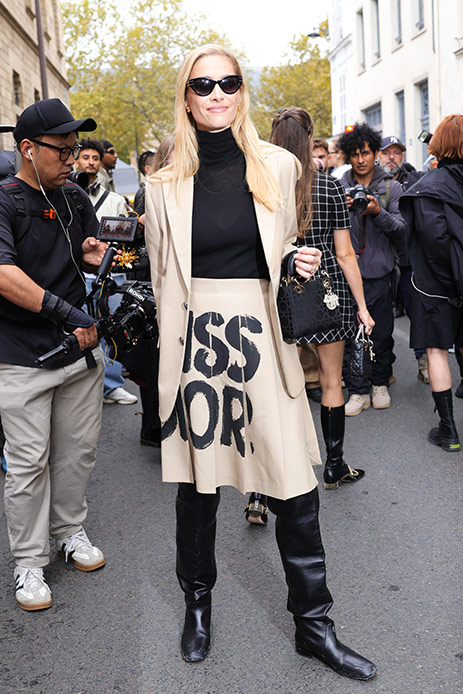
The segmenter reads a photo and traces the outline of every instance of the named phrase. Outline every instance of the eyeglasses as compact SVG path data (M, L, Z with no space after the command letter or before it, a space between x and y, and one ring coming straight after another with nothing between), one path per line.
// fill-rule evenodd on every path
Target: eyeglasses
M112 149L105 150L105 153L110 153L108 154L114 155L116 154L116 150L114 148Z
M64 162L68 159L71 154L72 154L75 161L78 157L82 147L80 144L77 144L73 147L60 147L35 139L29 138L31 142L59 151L59 159Z
M216 84L218 84L221 90L226 94L231 95L236 93L242 85L242 77L235 75L224 76L222 79L216 81L209 78L201 77L192 79L187 82L187 87L191 87L198 96L204 97L210 95L214 89Z

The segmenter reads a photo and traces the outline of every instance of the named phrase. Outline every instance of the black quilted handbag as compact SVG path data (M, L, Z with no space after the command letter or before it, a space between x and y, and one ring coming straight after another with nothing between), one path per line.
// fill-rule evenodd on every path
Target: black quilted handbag
M339 329L342 325L342 319L337 295L333 293L329 274L321 267L316 275L307 280L303 280L296 276L294 261L295 252L284 258L282 264L282 274L277 299L277 304L283 337L286 342L293 342L302 336L309 336L335 329Z
M352 377L370 378L372 371L372 364L375 360L375 356L373 350L373 343L369 337L370 336L365 336L364 325L361 325L351 346L351 350L349 362L349 372Z

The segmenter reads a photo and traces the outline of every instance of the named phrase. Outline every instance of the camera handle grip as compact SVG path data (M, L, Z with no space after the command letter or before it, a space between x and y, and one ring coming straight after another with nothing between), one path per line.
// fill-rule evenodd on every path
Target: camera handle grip
M117 253L118 249L117 245L111 244L105 252L105 254L96 274L95 278L92 283L92 288L95 292L97 288L101 286L102 281L106 278L109 273L111 269L114 258Z
M46 364L49 365L63 356L78 348L78 340L75 334L70 334L55 348L37 358L34 365L42 369ZM95 323L99 339L101 336L101 328L98 321Z

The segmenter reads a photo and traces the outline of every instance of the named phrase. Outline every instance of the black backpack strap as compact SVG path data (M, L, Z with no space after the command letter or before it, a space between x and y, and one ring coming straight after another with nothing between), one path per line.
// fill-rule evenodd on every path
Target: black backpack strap
M98 200L94 206L94 209L95 213L99 210L102 205L107 198L109 196L110 192L109 190L105 190L101 197Z
M24 191L18 183L12 182L10 183L5 183L0 185L1 189L13 198L16 210L15 219L15 223L13 229L13 237L16 244L22 239L29 229L32 216L42 216L42 211L34 213L33 215L29 209Z

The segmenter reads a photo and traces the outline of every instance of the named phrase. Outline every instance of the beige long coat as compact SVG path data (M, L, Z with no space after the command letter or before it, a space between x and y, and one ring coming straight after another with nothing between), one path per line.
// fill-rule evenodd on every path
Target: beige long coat
M174 185L168 182L149 182L146 189L146 239L151 268L152 281L157 307L160 336L159 387L160 418L162 423L168 419L173 409L179 386L184 356L191 282L191 247L193 192L193 177L184 180L178 202ZM283 341L276 304L282 257L292 250L297 233L295 202L295 186L297 178L297 167L293 156L286 151L262 142L262 151L281 187L284 203L283 210L273 213L255 200L255 207L259 230L270 276L270 312L274 341L280 364L284 389L290 397L296 398L304 389L304 379L295 344L290 346Z

